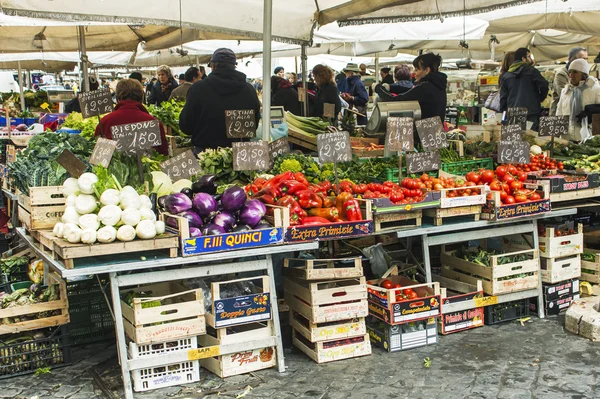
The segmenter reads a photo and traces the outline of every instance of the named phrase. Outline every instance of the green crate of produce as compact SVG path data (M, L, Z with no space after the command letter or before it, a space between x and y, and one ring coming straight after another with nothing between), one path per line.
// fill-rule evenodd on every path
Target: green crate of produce
M441 168L444 172L456 175L463 175L471 171L476 171L480 169L493 169L493 158L481 158L479 159L467 160L448 163L442 163Z
M113 338L115 333L114 326L114 321L105 297L98 283L92 279L87 281L68 283L67 288L69 307L70 323L67 325L68 329L68 334L72 345L79 345Z
M396 182L394 183L399 183L399 173L397 168L393 169L386 169L385 172L378 176L381 180ZM427 173L428 175L437 177L438 173L437 171L428 171ZM402 174L404 177L408 177L405 166L402 170ZM411 175L419 176L423 173L421 172L410 174Z

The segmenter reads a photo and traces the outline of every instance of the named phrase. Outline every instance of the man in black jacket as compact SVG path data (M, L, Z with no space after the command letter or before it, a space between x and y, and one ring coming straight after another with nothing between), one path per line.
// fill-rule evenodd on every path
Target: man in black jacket
M532 130L538 130L538 124L541 111L541 103L545 100L549 90L549 84L539 71L533 67L533 60L530 51L526 48L519 48L515 53L515 60L507 72L502 75L500 86L500 109L505 112L508 108L521 107L527 108L528 112L527 120L533 123Z
M260 116L260 103L254 87L246 81L246 75L236 70L236 56L232 50L225 48L219 48L213 54L210 62L212 71L205 79L198 81L192 85L187 94L187 101L181 113L179 125L182 131L191 135L195 154L209 148L230 147L234 140L226 136L225 110L255 110L256 126Z

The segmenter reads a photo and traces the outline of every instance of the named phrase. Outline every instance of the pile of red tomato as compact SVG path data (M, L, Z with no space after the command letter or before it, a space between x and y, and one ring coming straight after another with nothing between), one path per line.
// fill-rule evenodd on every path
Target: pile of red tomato
M406 288L402 290L398 290L395 297L396 301L401 301L419 298L418 294L410 288ZM396 289L403 287L399 284L394 284L391 280L385 279L380 283L380 287L386 289Z
M564 168L563 162L560 162L554 159L549 158L543 154L533 155L530 158L530 164L518 164L514 166L518 169L517 170L525 172L531 172L543 170L550 170L554 169L563 170Z
M495 171L489 170L482 170L478 172L469 172L466 176L467 180L476 184L484 184L488 185L492 191L499 191L502 204L512 204L540 200L542 195L534 190L525 188L524 183L527 178L527 173L521 170L514 165L499 165Z

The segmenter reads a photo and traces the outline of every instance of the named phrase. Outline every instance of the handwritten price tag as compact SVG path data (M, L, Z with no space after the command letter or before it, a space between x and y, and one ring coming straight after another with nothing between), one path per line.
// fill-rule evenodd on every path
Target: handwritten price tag
M109 89L101 89L92 91L79 94L78 99L81 109L83 118L87 118L98 115L108 113L113 111L113 101Z
M413 119L408 117L387 117L386 139L385 141L388 151L400 151L405 152L414 150Z
M96 144L90 157L90 164L95 165L100 165L106 168L109 166L111 160L117 145L116 141L103 138L98 138Z
M423 146L426 151L430 151L448 147L447 137L444 131L441 121L439 117L433 117L417 121L415 123L419 137Z
M517 125L503 125L501 128L501 141L510 141L508 142L522 141L522 136L524 132L521 127L518 123Z
M569 134L569 116L544 116L540 117L539 130L539 136L553 136L557 137Z
M529 143L522 141L516 142L500 141L498 148L498 163L505 163L528 164L530 161L530 147Z
M350 137L348 132L344 131L342 132L326 133L317 135L317 145L319 160L320 164L329 163L346 162L352 159L351 147L350 142Z
M134 154L142 150L151 148L162 144L160 132L160 123L156 120L152 120L150 121L146 121L134 123L112 126L111 129L112 137L117 141L116 150L120 152L124 152Z
M269 143L269 150L271 158L274 160L277 156L284 155L290 152L290 148L288 138L285 136Z
M410 173L437 170L440 168L441 163L441 159L439 151L434 152L414 153L406 154L407 170Z
M517 125L517 124L521 126L522 130L526 130L526 126L528 110L524 107L519 107L517 108L509 108L506 113L505 124L508 125Z
M270 169L271 160L269 150L269 144L265 141L252 142L236 142L232 143L233 161L233 168L235 171L250 170L255 170L262 171Z
M256 136L256 128L255 110L251 109L247 110L225 110L226 132L228 138L252 138Z
M160 164L161 170L169 176L172 180L187 179L199 174L201 171L198 161L191 150L188 150Z

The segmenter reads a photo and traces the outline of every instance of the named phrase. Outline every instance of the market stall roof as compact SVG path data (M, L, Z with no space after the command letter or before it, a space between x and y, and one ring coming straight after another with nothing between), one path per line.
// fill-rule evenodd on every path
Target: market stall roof
M140 25L151 24L188 28L231 35L241 35L251 37L262 38L263 24L261 12L264 4L264 0L221 0L218 5L224 12L204 12L198 10L198 2L191 0L166 0L159 2L150 2L143 0L87 2L66 0L0 0L0 6L5 14L39 18L48 18L72 21L89 21L119 23ZM436 9L437 2L445 12L461 15L465 3L461 0L347 0L295 0L292 7L288 1L274 0L272 12L272 36L276 41L306 42L310 41L313 27L322 26L337 20L347 20L365 15L389 15L400 11L404 15L418 15L424 10L434 16L440 14ZM523 3L532 0L470 0L466 10L481 12ZM179 44L179 35L173 34L173 45ZM161 45L166 45L165 41L161 39Z

